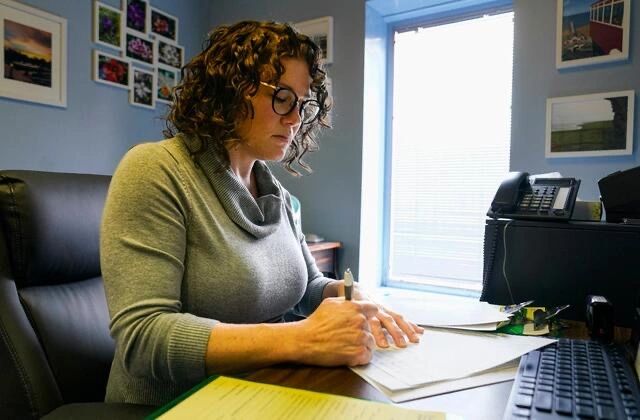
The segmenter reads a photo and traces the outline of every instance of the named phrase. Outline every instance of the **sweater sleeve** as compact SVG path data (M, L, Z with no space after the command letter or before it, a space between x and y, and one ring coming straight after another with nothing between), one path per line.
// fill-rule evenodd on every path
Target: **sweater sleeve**
M186 240L186 225L189 215L188 193L180 176L180 167L165 148L154 144L144 144L131 149L125 156L113 176L104 210L101 232L101 264L111 321L110 328L125 371L132 375L176 382L197 381L206 376L205 356L210 332L216 321L181 312L181 296Z

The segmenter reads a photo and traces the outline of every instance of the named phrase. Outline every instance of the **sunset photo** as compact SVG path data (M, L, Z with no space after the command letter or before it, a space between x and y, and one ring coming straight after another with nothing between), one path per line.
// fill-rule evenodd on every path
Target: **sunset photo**
M4 78L42 86L51 87L52 83L51 71L52 67L52 34L38 29L5 19L4 24Z

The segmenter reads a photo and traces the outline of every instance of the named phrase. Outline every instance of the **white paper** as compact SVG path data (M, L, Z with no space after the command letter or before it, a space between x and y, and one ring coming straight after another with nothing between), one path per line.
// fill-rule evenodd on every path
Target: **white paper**
M483 302L470 300L462 302L443 301L393 297L385 299L385 303L398 312L402 313L404 317L419 325L426 326L452 326L485 324L502 322L509 319L509 316L500 310L498 305L493 305Z
M419 344L410 344L404 349L394 347L376 350L369 365L358 368L360 373L392 391L413 388L426 384L445 380L462 378L501 365L517 358L528 352L556 341L546 338L485 333L445 329L426 328Z
M513 380L516 376L519 363L519 359L516 359L503 365L459 379L436 382L404 390L392 391L361 372L362 367L356 367L352 370L385 395L392 401L397 403L422 398L475 387ZM380 370L375 376L381 378L385 378L382 382L389 382L395 379L391 376Z

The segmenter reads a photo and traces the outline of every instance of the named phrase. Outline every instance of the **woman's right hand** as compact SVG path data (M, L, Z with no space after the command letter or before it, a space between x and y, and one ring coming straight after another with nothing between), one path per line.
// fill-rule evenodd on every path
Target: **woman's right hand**
M375 340L369 328L369 320L377 314L378 310L377 306L371 302L347 301L342 298L326 298L319 306L307 319L298 322L299 332L297 337L301 363L323 366L332 366L343 365L354 366L366 364L371 360L373 350L375 346Z

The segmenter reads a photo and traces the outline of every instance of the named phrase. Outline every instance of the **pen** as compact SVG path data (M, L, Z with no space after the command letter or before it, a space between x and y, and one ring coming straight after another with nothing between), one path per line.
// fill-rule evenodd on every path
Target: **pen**
M344 274L345 299L347 300L351 300L352 298L352 293L353 285L354 281L353 276L349 268L348 267Z

